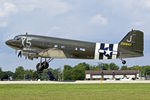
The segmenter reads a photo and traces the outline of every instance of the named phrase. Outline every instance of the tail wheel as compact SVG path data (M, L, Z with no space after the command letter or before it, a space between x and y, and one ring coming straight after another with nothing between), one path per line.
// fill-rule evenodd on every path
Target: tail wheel
M126 61L124 60L122 60L122 64L126 64Z

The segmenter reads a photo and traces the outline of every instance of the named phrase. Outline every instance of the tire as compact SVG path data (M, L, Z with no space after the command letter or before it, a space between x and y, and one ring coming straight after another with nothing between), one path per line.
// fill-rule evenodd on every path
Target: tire
M122 64L126 64L126 61L124 60L123 59Z
M42 61L42 66L45 70L46 69L50 66L49 65L48 63L44 61L43 63Z
M37 72L42 72L44 68L43 68L40 64L39 62L36 66Z
M43 68L46 69L50 66L49 65L47 62L43 62L44 64L43 63Z

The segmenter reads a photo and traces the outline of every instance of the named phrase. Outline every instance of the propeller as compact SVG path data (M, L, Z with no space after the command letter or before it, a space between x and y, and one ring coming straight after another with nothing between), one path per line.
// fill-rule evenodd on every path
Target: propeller
M19 57L21 58L22 57L22 53L23 52L19 51L18 56Z
M26 32L26 39L28 35L28 32Z
M25 56L26 61L28 58L28 56Z
M25 38L22 39L22 42L23 48L27 46L24 46L27 44L24 42L28 42L26 40L28 35L28 31L27 33L26 31ZM21 58L22 58L23 53L20 49L17 56ZM29 53L26 57L25 55L25 59L29 59L28 58ZM16 52L17 54L17 51Z
M17 55L17 50L15 50L15 54Z

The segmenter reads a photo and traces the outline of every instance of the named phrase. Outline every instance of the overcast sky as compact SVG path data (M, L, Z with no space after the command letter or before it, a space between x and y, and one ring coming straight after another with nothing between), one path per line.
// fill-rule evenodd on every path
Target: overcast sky
M150 33L150 0L134 0L0 0L0 67L4 70L10 70L14 71L17 66L23 66L27 69L35 69L35 66L38 60L30 61L23 58L18 58L13 49L11 49L4 44L6 40L14 37L15 35L24 34L27 32L30 34L37 34L56 37L66 38L80 40L96 42L117 43L132 29L135 29L143 31L145 36L144 57L141 58L127 59L127 66L138 65L150 65ZM65 64L74 65L78 64L80 62L86 62L90 64L97 65L98 61L90 60L91 61L81 60L62 60L56 59L49 65L55 68L61 67ZM99 62L108 62L108 63L112 62L116 63L121 66L122 65L120 60L108 60L104 61Z

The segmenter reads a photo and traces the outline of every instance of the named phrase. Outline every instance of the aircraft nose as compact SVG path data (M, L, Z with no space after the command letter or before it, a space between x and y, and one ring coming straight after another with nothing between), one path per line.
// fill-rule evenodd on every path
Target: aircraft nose
M6 45L16 48L22 48L22 46L20 42L21 41L17 41L13 39L9 39L11 40L7 40L5 43Z
M13 40L8 40L4 43L6 43L6 45L11 45L12 41Z

